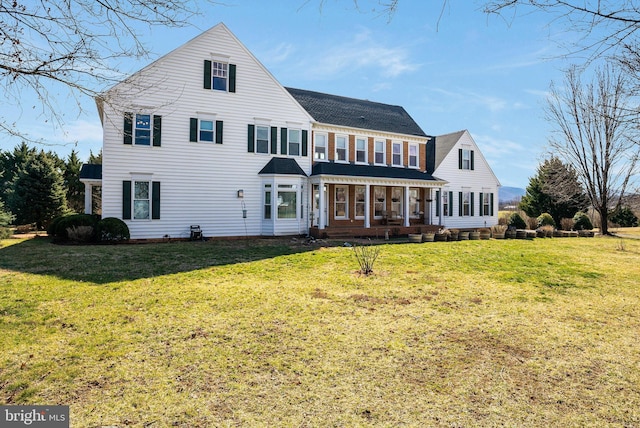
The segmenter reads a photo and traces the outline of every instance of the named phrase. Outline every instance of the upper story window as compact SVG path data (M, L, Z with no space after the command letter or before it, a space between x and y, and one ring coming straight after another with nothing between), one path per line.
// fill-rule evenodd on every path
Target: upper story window
M335 160L341 162L348 162L348 140L346 136L338 135L336 137L335 152Z
M301 131L298 129L288 129L288 151L289 155L295 156L299 156L301 153L300 146L301 148Z
M474 170L474 152L473 150L461 148L459 151L459 169L468 170Z
M216 61L212 61L212 89L225 91L227 90L228 68L228 64Z
M385 141L375 141L374 150L374 163L377 164L385 164L385 148L386 144Z
M145 146L161 146L161 116L140 113L134 114L130 112L124 112L124 144L130 144Z
M199 135L199 141L214 142L214 121L208 120L200 120Z
M324 134L314 134L314 160L327 160L327 136Z
M270 127L266 126L262 126L256 125L256 153L269 153L270 141L269 136L270 138Z
M402 143L400 142L395 142L393 143L392 144L392 165L395 166L402 166Z
M222 144L223 136L223 121L216 121L212 115L208 115L203 118L190 118L189 142L214 142L217 144Z
M409 164L408 166L412 168L417 168L419 167L418 160L419 153L419 149L417 144L410 144L409 147L408 160Z
M231 64L222 59L218 59L214 60L204 60L204 88L228 92L236 92L236 68L235 64Z
M356 138L356 143L355 147L356 153L356 162L359 163L367 163L367 140L364 138Z

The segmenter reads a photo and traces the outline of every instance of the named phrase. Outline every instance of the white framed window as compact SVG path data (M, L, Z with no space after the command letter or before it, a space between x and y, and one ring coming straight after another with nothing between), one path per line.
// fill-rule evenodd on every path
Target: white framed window
M348 140L347 136L341 135L336 135L335 140L335 161L340 162L348 162Z
M471 192L465 191L463 192L462 193L462 215L465 216L470 216L471 214Z
M227 91L228 71L228 64L223 62L217 61L212 61L212 89L216 90Z
M398 216L403 216L403 188L399 187L392 187L392 197L391 210Z
M335 219L348 219L348 186L335 186L335 197L334 201L335 213Z
M292 156L300 156L301 152L300 147L301 149L301 129L288 129L288 154Z
M327 134L319 134L315 133L314 136L314 159L323 161L327 159Z
M355 219L363 219L365 216L365 202L366 190L365 186L355 186Z
M151 115L147 114L135 114L134 129L134 144L138 145L151 146Z
M272 218L272 184L265 184L264 189L264 202L263 217L266 221Z
M266 126L262 126L256 125L256 153L264 153L268 154L270 145L270 127Z
M386 213L386 187L374 186L374 218L382 218Z
M367 138L357 137L355 146L356 154L356 163L368 163L367 152Z
M419 146L416 144L409 144L408 150L409 148L408 159L409 165L407 165L411 168L419 168Z
M133 202L133 219L136 220L146 219L150 219L150 181L134 181Z
M199 120L199 141L210 142L214 142L214 128L215 122L212 120Z
M409 188L409 205L410 217L415 218L420 218L420 188Z
M395 166L402 166L402 143L400 142L393 142L392 145L392 165Z
M483 193L482 196L482 210L481 215L486 216L490 216L490 198L491 194L489 193Z
M450 208L449 194L446 190L442 192L442 215L445 216L449 216Z
M471 170L471 150L466 149L462 149L462 169L467 170Z
M377 140L374 144L374 163L379 165L383 165L387 162L385 162L386 156L386 142L382 140Z
M297 199L297 189L295 185L278 185L277 194L277 219L296 219Z

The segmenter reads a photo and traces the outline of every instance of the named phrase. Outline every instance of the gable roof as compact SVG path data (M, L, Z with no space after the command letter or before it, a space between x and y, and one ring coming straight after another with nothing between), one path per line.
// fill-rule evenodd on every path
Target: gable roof
M466 130L459 131L435 137L435 168L436 170L449 152L453 149L456 144L464 134Z
M317 122L362 129L383 131L392 133L428 137L403 107L357 99L286 87L286 89L298 102Z
M290 158L285 158L273 157L258 174L261 175L267 174L286 175L297 175L306 176L305 172L301 168L295 160Z

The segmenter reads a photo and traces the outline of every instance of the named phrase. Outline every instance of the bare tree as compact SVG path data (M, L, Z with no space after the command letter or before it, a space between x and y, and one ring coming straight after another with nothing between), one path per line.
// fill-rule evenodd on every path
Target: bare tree
M601 233L608 234L607 219L609 209L623 198L627 189L631 184L640 153L640 148L637 144L638 131L634 121L629 119L628 106L630 98L626 91L627 83L625 75L612 66L608 65L597 69L593 81L587 84L582 83L578 69L574 66L566 72L564 87L559 88L552 83L550 93L549 104L546 110L547 118L557 128L549 143L555 155L574 167L587 193L590 203L600 216L601 222Z
M57 101L60 90L66 91L81 111L81 98L85 96L95 97L102 89L121 80L123 76L118 69L118 61L124 58L136 58L149 56L150 51L142 42L137 33L141 23L148 26L182 27L187 25L191 17L198 13L197 5L188 0L111 0L107 1L85 0L32 0L28 1L12 0L0 1L0 102L16 106L17 110L32 112L59 127L63 125L64 119ZM32 141L24 130L18 129L4 117L0 117L0 131ZM23 101L28 93L36 95L40 102L39 106L24 106Z

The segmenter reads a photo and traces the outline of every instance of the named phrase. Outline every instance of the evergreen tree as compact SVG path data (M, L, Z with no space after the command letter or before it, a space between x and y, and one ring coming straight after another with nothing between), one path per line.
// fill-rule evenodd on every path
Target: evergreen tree
M9 197L12 210L16 217L16 224L36 223L38 229L42 229L50 220L66 212L66 201L64 183L61 172L57 169L55 157L40 150L19 172L14 182L12 191Z
M11 225L14 219L14 217L12 214L5 210L4 203L1 199L0 201L0 227L3 227Z
M15 181L20 171L23 170L36 153L36 149L30 148L24 141L14 148L13 152L1 152L0 157L0 199L6 204L8 211L14 211L10 203L11 194L12 194Z
M575 170L557 158L551 157L538 166L536 176L532 177L520 204L520 208L530 217L537 217L546 212L552 216L556 224L560 224L561 218L572 218L576 212L583 210L588 206L588 200L579 182Z
M65 162L63 175L64 179L64 184L66 191L66 196L67 204L70 210L76 213L84 213L84 185L80 180L79 176L82 163L78 157L76 151L72 150Z

